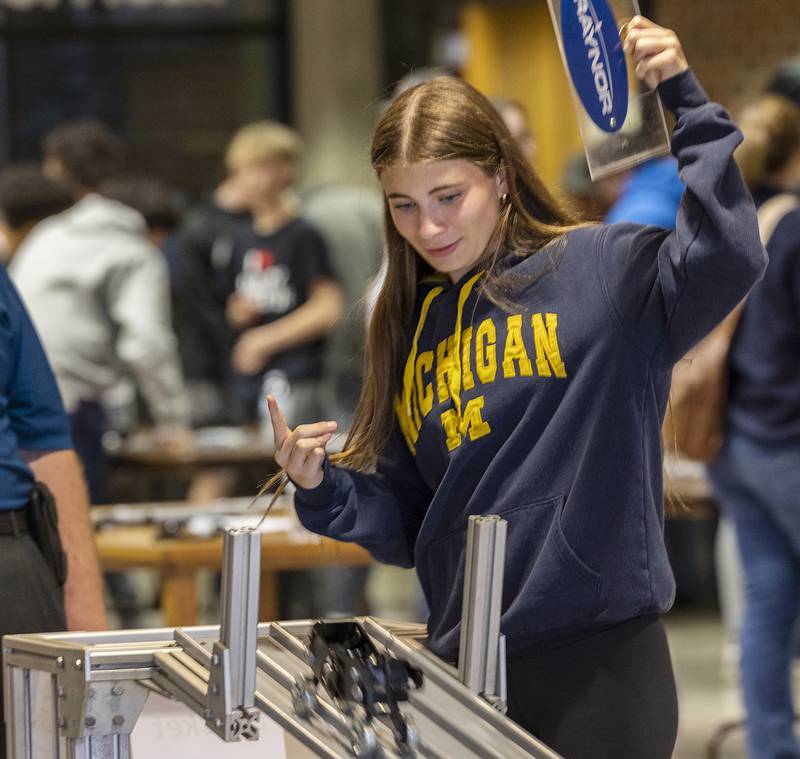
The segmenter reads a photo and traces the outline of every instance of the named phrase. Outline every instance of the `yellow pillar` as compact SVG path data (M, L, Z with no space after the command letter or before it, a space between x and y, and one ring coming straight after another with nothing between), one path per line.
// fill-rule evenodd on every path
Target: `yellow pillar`
M372 186L374 181L367 154L377 114L376 104L380 96L380 3L376 0L292 0L290 5L292 72L292 97L294 122L305 141L304 164L304 180L310 185L327 182Z
M570 156L582 149L569 86L546 3L542 1L516 6L499 6L470 1L463 9L461 19L462 27L467 43L468 54L464 72L465 79L487 95L502 96L519 101L529 112L532 130L537 146L536 168L549 186L556 190L565 165Z

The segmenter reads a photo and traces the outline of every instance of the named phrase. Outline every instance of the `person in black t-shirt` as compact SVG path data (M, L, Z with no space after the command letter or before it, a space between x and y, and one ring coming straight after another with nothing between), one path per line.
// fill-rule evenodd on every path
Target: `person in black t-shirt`
M300 138L290 129L274 122L265 121L247 125L234 135L225 157L229 173L236 180L243 194L243 202L252 215L252 226L241 228L235 237L228 268L230 292L226 308L227 320L238 335L231 353L232 381L239 422L255 421L267 392L283 397L294 420L313 418L318 414L317 386L323 369L322 343L327 332L342 315L342 295L331 269L325 244L314 228L299 216L299 204L293 191L301 156Z
M247 423L261 416L269 427L266 394L285 399L291 425L320 417L319 393L324 364L323 341L331 328L343 313L343 296L330 267L327 248L319 232L300 216L300 204L293 190L297 178L301 154L300 138L290 129L274 122L265 121L247 125L234 135L225 157L230 177L236 182L253 223L240 229L234 238L228 270L230 290L226 311L228 322L238 335L231 353L233 397L239 422ZM353 579L337 568L293 573L281 577L280 594L281 618L316 615L334 611L357 612L363 575Z

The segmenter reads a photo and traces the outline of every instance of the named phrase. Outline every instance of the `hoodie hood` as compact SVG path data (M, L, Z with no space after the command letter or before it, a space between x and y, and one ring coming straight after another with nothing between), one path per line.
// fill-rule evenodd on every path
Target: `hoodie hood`
M103 230L112 231L124 231L132 234L143 235L147 234L147 227L143 216L135 210L117 201L106 198L96 193L90 193L82 198L69 209L63 212L59 217L64 221L76 232L83 230L91 230L93 235Z

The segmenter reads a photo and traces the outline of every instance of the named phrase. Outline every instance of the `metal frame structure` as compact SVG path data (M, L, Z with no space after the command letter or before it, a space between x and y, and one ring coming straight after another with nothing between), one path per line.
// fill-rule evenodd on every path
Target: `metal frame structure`
M153 654L157 668L151 679L165 691L187 705L206 720L206 725L226 741L258 738L258 711L254 708L257 637L258 622L257 617L259 586L260 536L252 530L233 530L226 533L223 552L222 621L219 641L213 641L210 652L181 629L175 630L175 639L181 650L158 651Z
M314 660L308 644L314 620L257 624L259 557L258 535L247 529L227 533L223 563L222 622L220 626L93 633L59 633L7 636L2 639L8 759L131 759L130 736L147 698L153 690L180 701L205 719L206 727L223 741L258 740L258 716L263 712L320 757L411 757L482 759L559 759L557 754L501 714L494 704L502 695L503 672L496 667L499 598L492 597L492 622L487 626L494 650L479 654L481 677L469 687L460 681L458 671L424 647L425 626L383 622L367 617L355 619L381 654L401 659L424 674L421 688L410 690L401 710L415 730L414 743L399 745L390 727L377 720L366 726L362 706L336 703L324 691L310 692L307 687ZM495 525L490 561L471 561L480 575L480 568L502 566L505 525ZM472 647L483 636L466 632ZM483 537L469 541L483 545Z
M459 678L473 692L482 696L503 714L506 710L506 656L505 637L500 632L501 609L507 527L507 522L498 516L470 516L468 526L459 659Z

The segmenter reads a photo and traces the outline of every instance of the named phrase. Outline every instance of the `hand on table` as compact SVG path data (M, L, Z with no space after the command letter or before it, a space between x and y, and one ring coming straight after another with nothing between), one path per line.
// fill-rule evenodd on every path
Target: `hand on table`
M323 477L322 465L325 455L325 447L331 438L337 427L337 423L333 421L323 421L311 424L299 425L293 431L289 428L275 399L268 395L267 400L275 441L275 461L296 485L305 489L313 489L321 484Z
M680 42L674 31L660 26L642 16L636 16L624 26L621 35L623 39L623 48L626 53L630 54L634 63L636 76L653 89L663 82L681 73L689 67Z

